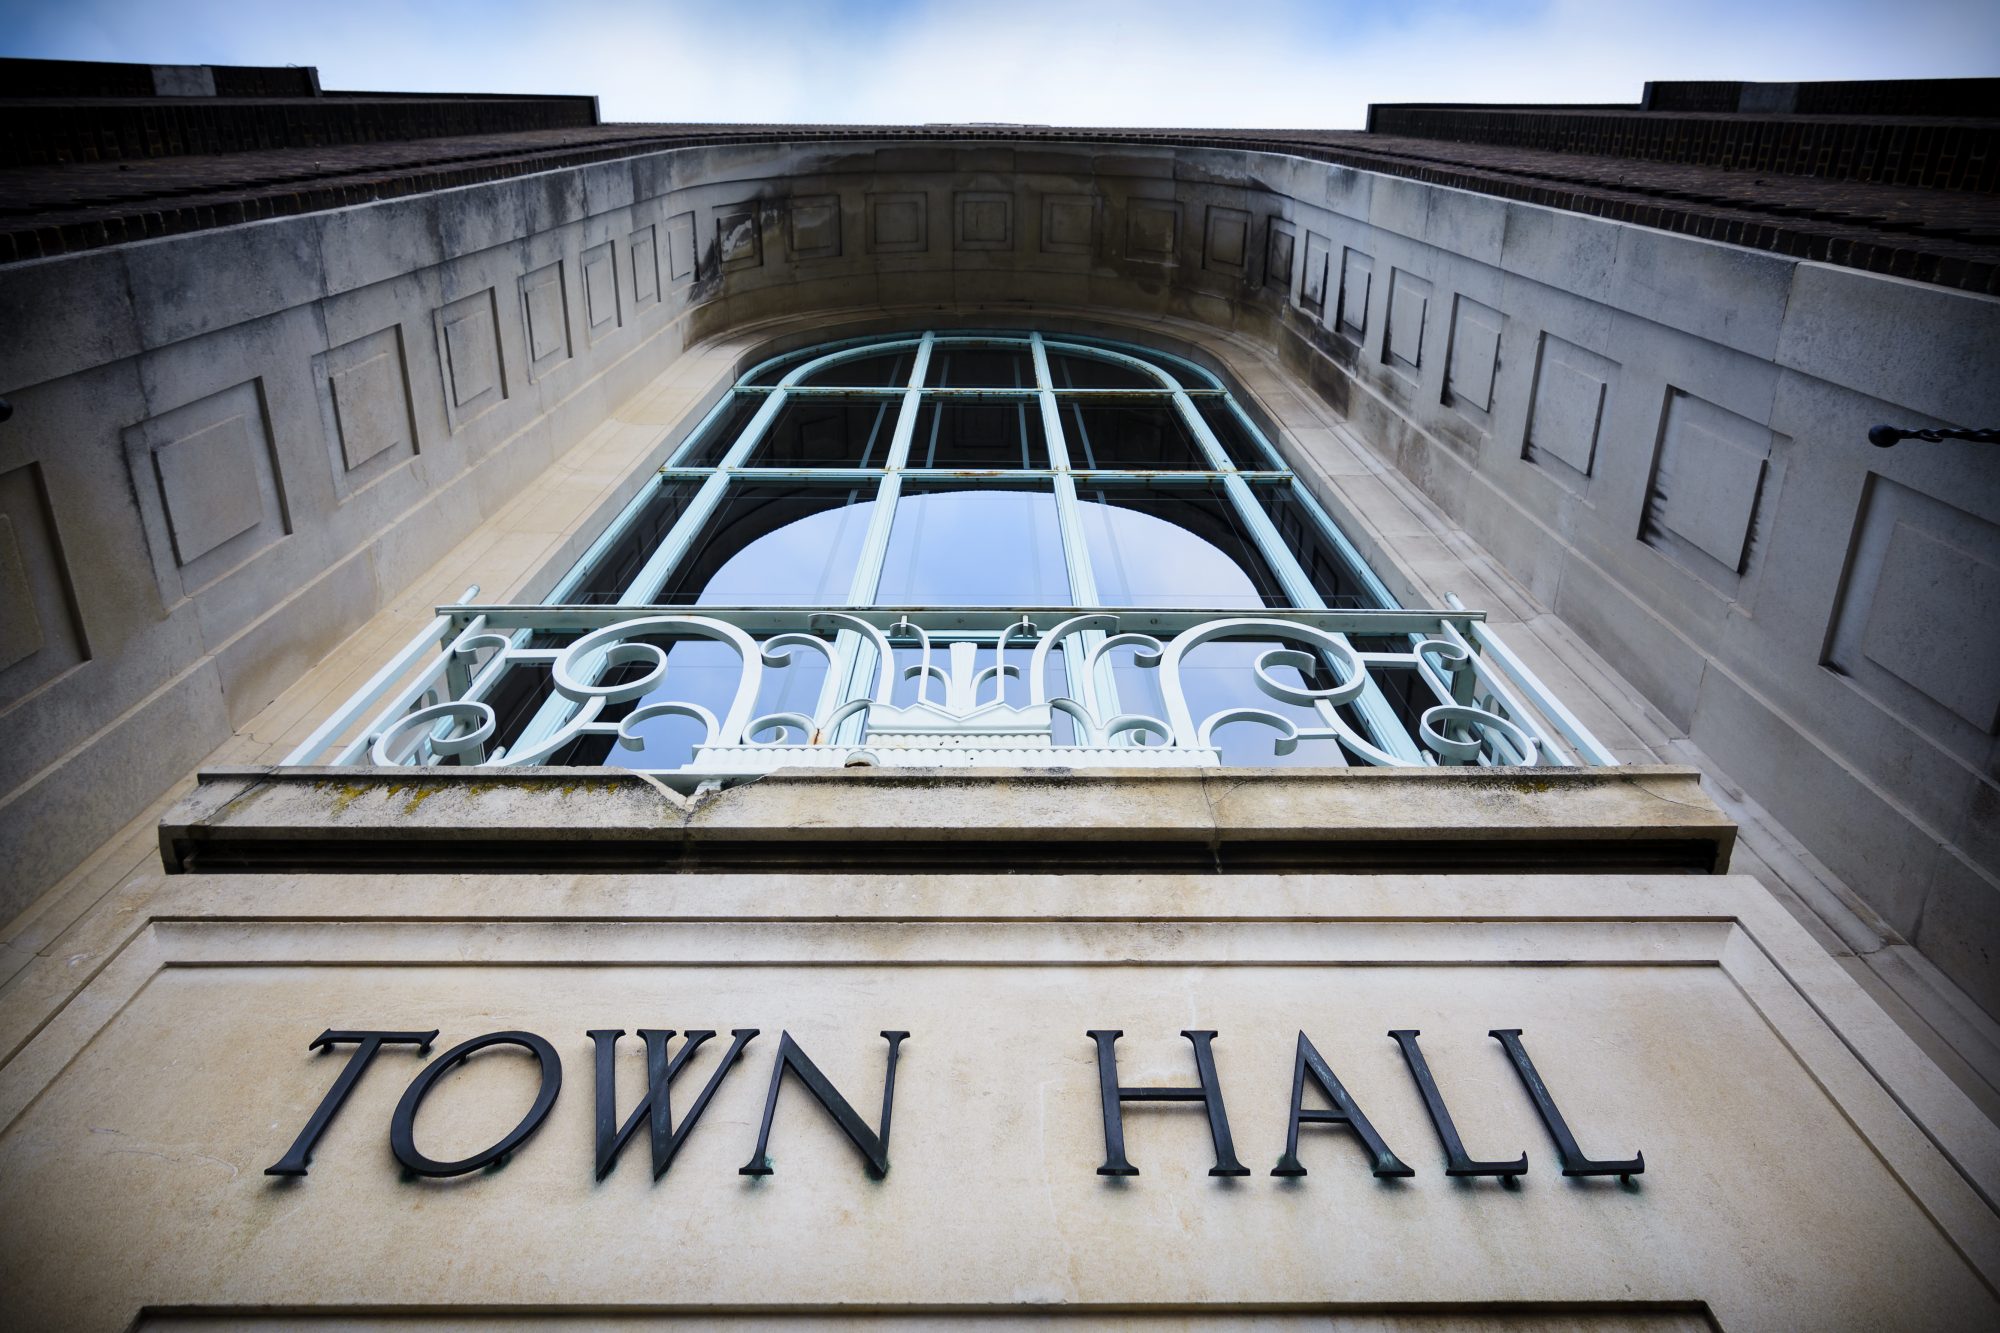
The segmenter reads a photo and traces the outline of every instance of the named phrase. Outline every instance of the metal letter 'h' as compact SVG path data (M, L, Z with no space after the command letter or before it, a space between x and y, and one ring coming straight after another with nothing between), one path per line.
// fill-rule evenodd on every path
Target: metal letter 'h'
M1123 1030L1090 1030L1085 1034L1096 1041L1107 1161L1096 1172L1106 1176L1134 1176L1140 1173L1126 1159L1122 1123L1122 1101L1199 1101L1204 1103L1216 1155L1216 1165L1207 1173L1212 1176L1246 1176L1251 1173L1236 1158L1211 1048L1215 1030L1183 1030L1181 1034L1192 1043L1200 1082L1196 1087L1126 1087L1118 1083L1114 1045Z

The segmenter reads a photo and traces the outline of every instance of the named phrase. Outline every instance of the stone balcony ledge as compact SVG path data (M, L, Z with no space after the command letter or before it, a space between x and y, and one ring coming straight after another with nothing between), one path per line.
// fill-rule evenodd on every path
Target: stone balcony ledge
M436 768L250 767L208 770L159 826L162 857L168 873L536 870L1008 872L1087 869L1140 872L1724 872L1736 828L1704 795L1693 767L1630 764L1611 768L984 769L972 772L868 769L780 771L742 785L684 796L649 775L607 767Z

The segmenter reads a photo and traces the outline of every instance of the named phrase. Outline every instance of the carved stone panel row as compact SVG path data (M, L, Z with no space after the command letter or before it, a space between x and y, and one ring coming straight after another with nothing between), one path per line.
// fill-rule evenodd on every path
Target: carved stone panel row
M839 194L799 194L768 205L755 200L712 206L713 262L723 272L763 267L767 238L763 211L771 210L771 239L791 262L838 259L848 252L844 231L850 215L859 219L861 252L871 255L923 254L932 248L932 195L919 189L863 192L852 214ZM1096 255L1107 241L1100 226L1101 198L1093 194L1053 192L1026 196L1028 222L1039 221L1039 231L1022 231L1023 197L1006 190L954 190L945 220L951 250L962 252L1005 252L1028 249L1051 255ZM1146 265L1179 266L1190 220L1189 206L1174 198L1132 198L1122 204L1123 228L1112 238L1118 258ZM1207 271L1250 281L1256 248L1254 215L1247 209L1209 203L1200 210L1200 266ZM666 221L668 282L690 280L702 261L694 248L695 214L689 211ZM1293 261L1291 227L1271 218L1265 254L1269 282L1288 285ZM651 227L630 240L630 261L635 267L653 264ZM634 302L647 303L654 289L635 275Z

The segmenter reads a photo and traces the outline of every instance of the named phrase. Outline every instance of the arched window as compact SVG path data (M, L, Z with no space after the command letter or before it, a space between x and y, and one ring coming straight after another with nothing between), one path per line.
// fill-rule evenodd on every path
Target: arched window
M670 465L557 591L556 601L653 605L932 606L1269 608L1387 608L1395 604L1344 537L1302 489L1252 421L1211 372L1180 359L1102 340L974 333L928 333L810 348L755 366L685 442Z
M460 636L427 690L401 693L338 757L390 763L611 763L674 774L686 784L743 777L790 764L1013 765L1397 764L1571 762L1557 732L1589 760L1609 760L1565 712L1551 730L1517 696L1543 693L1511 657L1498 657L1473 611L1403 611L1216 375L1184 359L1094 337L929 331L819 346L768 360L748 371L551 592L546 608L446 608ZM307 743L293 762L325 758L332 745Z

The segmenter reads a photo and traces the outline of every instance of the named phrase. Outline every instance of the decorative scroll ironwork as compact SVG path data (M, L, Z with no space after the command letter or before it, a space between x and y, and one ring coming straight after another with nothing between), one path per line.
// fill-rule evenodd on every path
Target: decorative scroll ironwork
M1479 766L1616 762L1471 610L1326 611L738 609L459 605L440 607L437 620L285 761L295 765L528 765L595 762L647 769L682 787L741 779L786 767L1209 766L1223 762L1217 731L1241 723L1266 728L1274 757L1319 741L1302 759L1324 764ZM776 675L813 665L817 697L812 706L757 711ZM683 762L666 763L648 742L646 723L683 718L700 729ZM723 646L721 682L711 649L699 668L676 670L676 650L701 641ZM527 729L508 719L554 711L556 724ZM1356 708L1365 690L1398 703L1388 710ZM1203 656L1204 689L1193 689L1194 660Z

